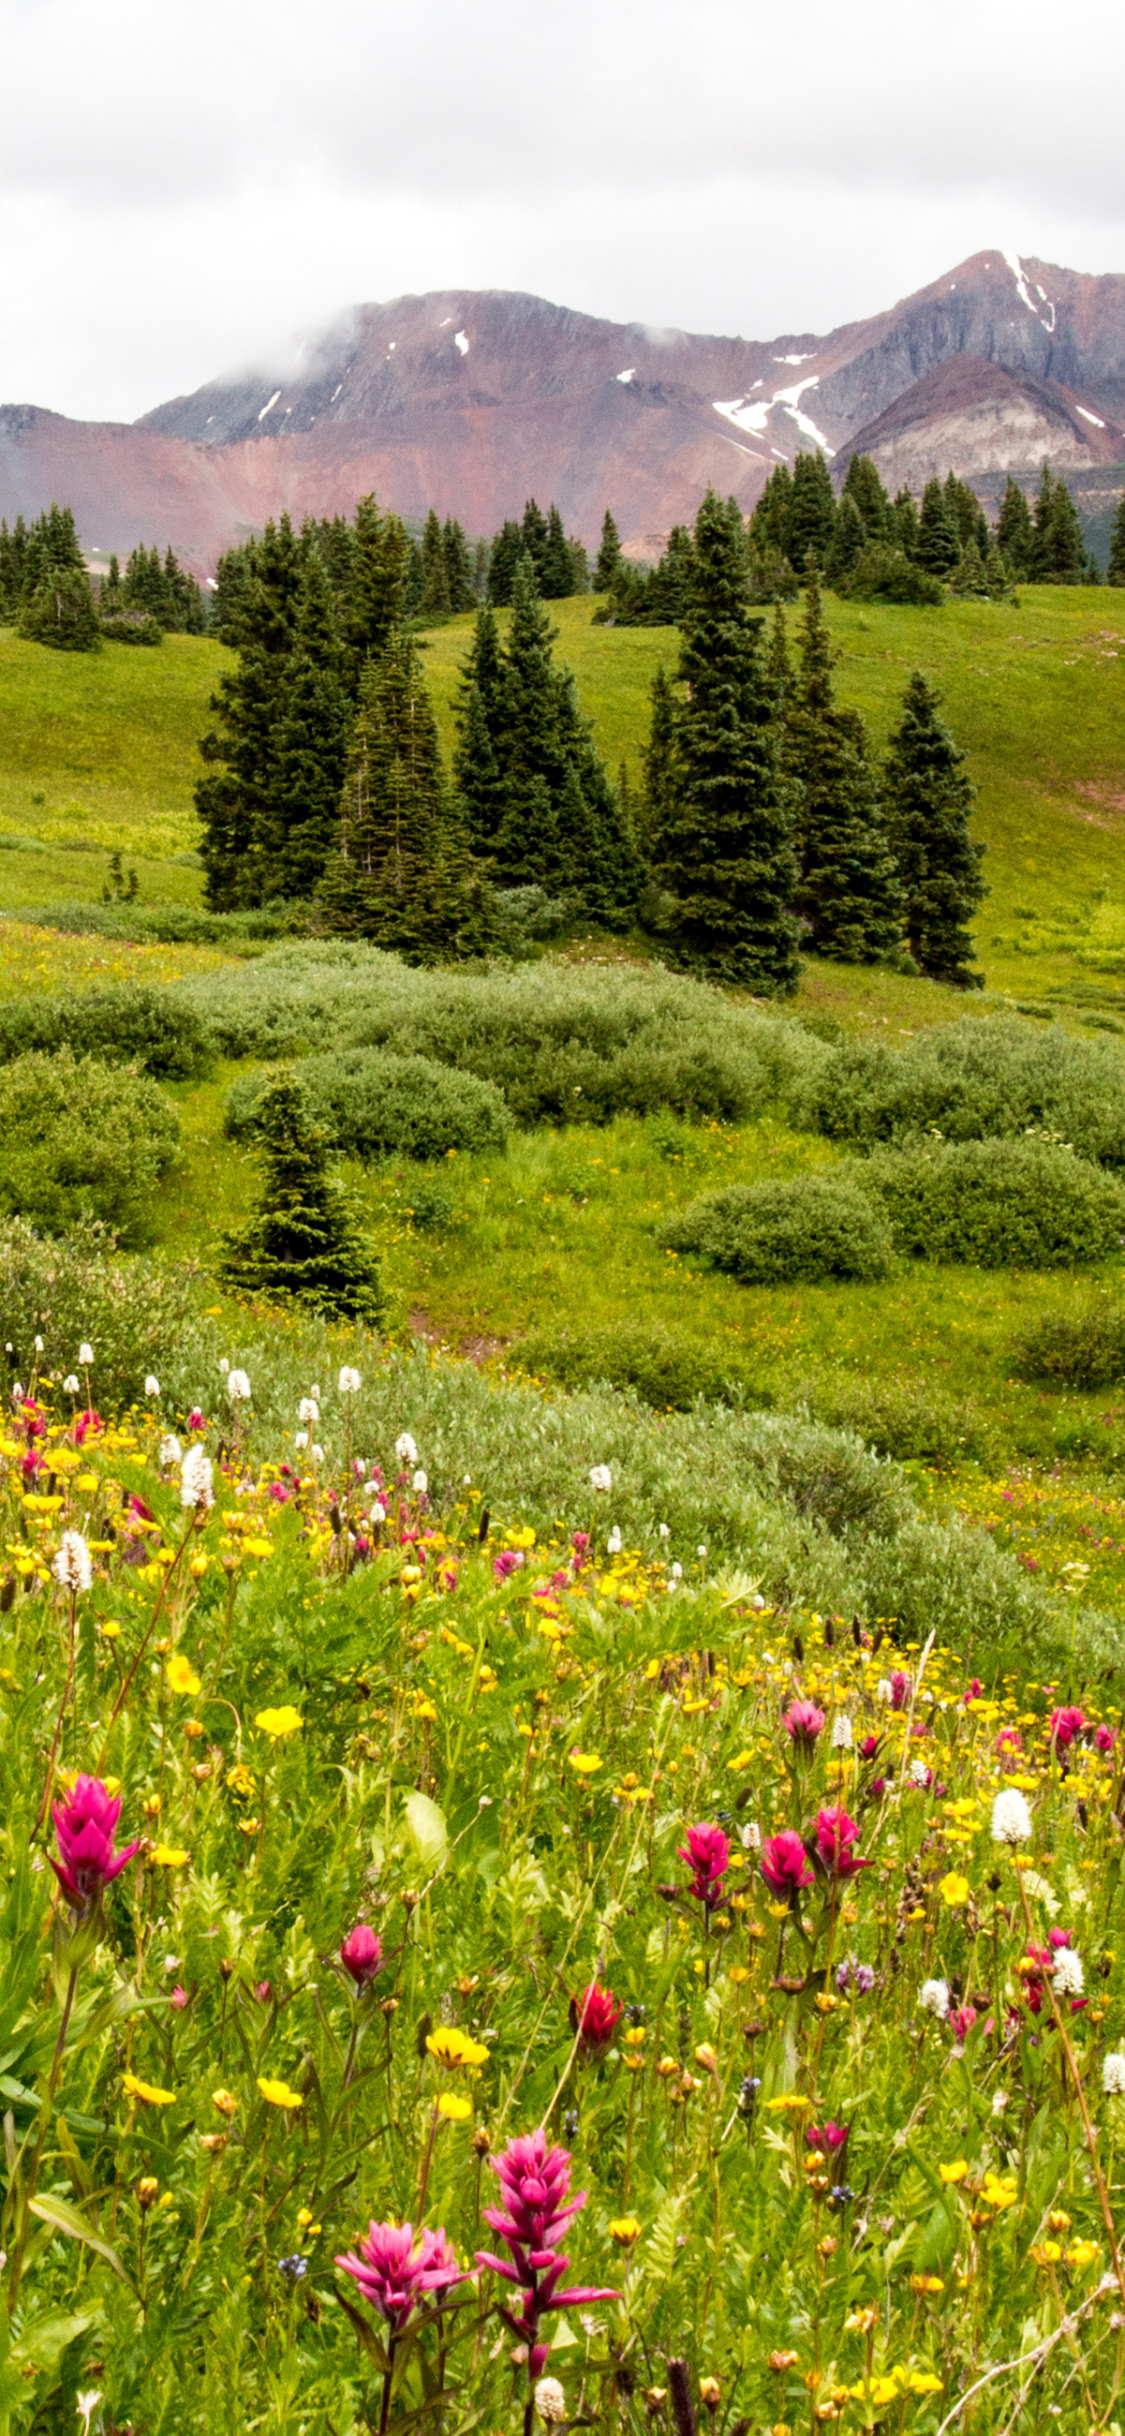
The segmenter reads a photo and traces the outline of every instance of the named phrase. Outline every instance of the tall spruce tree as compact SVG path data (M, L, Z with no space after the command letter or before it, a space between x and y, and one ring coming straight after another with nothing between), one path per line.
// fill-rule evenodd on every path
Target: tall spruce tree
M1124 492L1114 514L1107 574L1107 584L1116 587L1125 586L1125 494Z
M1035 547L1035 527L1024 491L1009 474L1000 508L996 533L997 547L1015 577L1030 580Z
M503 682L503 658L498 630L491 606L478 609L469 657L463 667L456 715L458 740L454 756L454 780L473 853L491 860L506 806L506 783L497 749L502 721L499 706Z
M790 515L793 493L793 478L787 465L783 462L776 465L769 476L751 517L750 530L750 546L761 554L773 550L782 558L790 556Z
M533 496L526 502L520 529L523 550L531 559L535 572L537 583L541 593L544 566L549 530L548 521Z
M823 454L819 449L814 452L797 452L788 507L786 538L781 546L798 574L806 567L810 551L818 568L825 569L830 555L835 529L837 509L831 481Z
M679 676L687 691L676 721L677 771L674 795L654 844L654 875L675 902L668 945L680 964L764 991L790 991L798 978L797 925L790 908L797 879L790 795L780 776L769 686L760 639L760 622L750 615L747 598L747 556L741 524L713 491L708 491L696 518L691 599L683 626Z
M909 490L903 486L896 495L893 505L890 537L894 546L913 562L917 560L920 542L920 523L917 506Z
M903 893L885 829L861 715L836 703L832 682L832 654L814 563L806 569L805 608L800 630L797 678L788 688L783 713L782 769L800 791L795 835L801 875L795 903L817 952L856 964L886 959L900 947L903 933Z
M541 597L546 600L569 598L574 590L574 567L560 512L552 502L547 519L547 534L539 574Z
M923 494L916 556L919 564L929 573L946 581L960 561L961 545L959 528L944 487L935 475L926 483Z
M852 571L867 545L868 536L855 494L845 489L840 500L834 535L827 562L826 573L830 582L838 583Z
M676 697L662 661L652 681L649 731L643 757L638 843L646 862L651 862L657 840L663 833L672 816L676 787Z
M493 607L510 606L516 570L524 553L524 544L521 526L516 520L508 519L494 537L489 556L488 579L488 601Z
M418 653L411 638L396 630L363 675L340 805L337 844L324 873L319 899L327 927L338 935L363 937L418 962L465 951L469 930L476 950L483 916L483 894L471 865L460 809L448 803L434 717Z
M1061 477L1053 479L1045 462L1035 510L1031 576L1034 582L1058 584L1081 584L1087 579L1087 557L1081 527L1069 489Z
M335 842L341 789L344 781L352 706L342 678L342 654L331 590L320 552L313 548L306 555L284 694L273 736L273 774L268 800L257 824L252 851L258 898L268 898L312 899Z
M449 614L451 605L448 570L441 525L432 506L427 515L422 537L422 587L420 607L425 616Z
M604 515L600 544L594 571L593 588L596 593L606 593L611 589L614 576L622 559L622 553L619 532L611 511L607 508Z
M374 494L367 494L357 504L354 523L355 536L350 590L342 628L344 678L353 701L357 696L366 661L382 652L390 635L406 613L406 585L410 547L403 523L396 515L380 513Z
M975 493L950 469L943 487L953 521L957 529L960 545L964 551L972 541L981 549L983 525L983 545L982 556L986 556L990 538L986 521Z
M284 1075L274 1081L263 1102L256 1127L266 1166L260 1208L246 1227L221 1239L219 1274L243 1295L299 1300L327 1319L359 1319L375 1327L385 1318L386 1298L374 1252L362 1229L358 1211L345 1187L328 1173L326 1137L308 1120L296 1081Z
M286 514L277 525L269 523L253 554L250 577L241 590L227 634L239 653L234 671L223 674L209 704L219 723L199 744L207 770L193 790L203 831L202 856L206 873L206 902L216 911L251 906L261 901L261 866L255 846L271 815L275 765L276 732L284 714L296 630L303 593L305 552Z
M851 497L862 520L865 538L870 541L892 540L892 506L878 471L870 456L861 453L850 458L841 496L841 507L844 497Z
M456 615L475 608L478 596L474 580L473 567L464 530L457 520L448 516L441 532L450 610Z
M973 965L973 942L967 925L986 892L980 869L983 849L969 837L969 820L975 792L964 768L964 756L938 716L940 696L923 675L915 671L906 690L901 721L891 738L884 765L883 796L890 836L905 894L905 924L911 950L923 974L961 988L984 985Z

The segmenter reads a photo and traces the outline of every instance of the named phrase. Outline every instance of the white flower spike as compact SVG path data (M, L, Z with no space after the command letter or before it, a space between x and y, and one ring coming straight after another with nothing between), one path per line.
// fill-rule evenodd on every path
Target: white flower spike
M1029 1842L1032 1835L1032 1818L1026 1799L1017 1787L1006 1787L994 1799L991 1818L991 1838L994 1843L1011 1846Z
M92 1582L92 1563L89 1548L83 1535L74 1529L64 1533L52 1567L55 1579L64 1588L73 1593L89 1590Z
M192 1509L205 1512L213 1506L213 1465L201 1446L193 1443L183 1458L181 1474L181 1504L185 1511Z

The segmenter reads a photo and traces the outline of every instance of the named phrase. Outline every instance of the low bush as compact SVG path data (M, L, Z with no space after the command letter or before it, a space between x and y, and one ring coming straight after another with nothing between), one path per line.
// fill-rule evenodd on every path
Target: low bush
M944 590L940 581L917 565L900 550L883 543L871 543L864 549L849 575L832 587L842 594L861 601L882 601L910 605L938 605L944 600Z
M164 639L163 630L157 620L146 613L125 611L105 614L99 619L100 631L104 639L127 645L153 647L161 645Z
M190 1326L190 1317L202 1296L191 1268L113 1255L113 1234L98 1221L80 1221L62 1243L42 1236L23 1218L0 1223L0 1340L7 1349L8 1371L26 1385L38 1373L60 1379L79 1370L79 1347L85 1340L94 1350L90 1381L94 1404L110 1414L143 1403L146 1376L161 1375ZM36 1353L36 1338L42 1338L43 1352Z
M424 1161L441 1157L451 1150L471 1152L504 1149L509 1129L509 1114L501 1092L475 1075L458 1073L423 1057L401 1057L382 1050L352 1050L303 1060L294 1075L304 1110L340 1153L368 1163L397 1154ZM232 1139L254 1138L273 1078L269 1070L236 1079L226 1097L223 1128Z
M563 1329L529 1335L515 1349L521 1366L529 1372L574 1388L597 1382L619 1389L631 1389L643 1402L657 1409L690 1410L698 1402L769 1408L776 1401L771 1391L754 1380L746 1368L694 1338L659 1326L625 1325L582 1332Z
M107 1063L132 1062L149 1075L182 1079L199 1073L207 1063L208 1039L197 1014L166 990L138 983L78 993L0 1000L0 1066L32 1051L53 1052L64 1046Z
M829 1137L867 1149L933 1129L953 1141L1015 1136L1032 1127L1050 1131L1084 1157L1112 1167L1125 1167L1125 1054L1113 1039L1082 1040L1055 1025L1046 1031L1004 1016L970 1018L920 1034L900 1050L860 1042L841 1043L814 1075L800 1111L803 1121Z
M306 932L308 917L306 908L289 901L244 912L210 913L201 908L179 905L145 906L136 902L70 901L5 910L3 919L68 934L100 936L139 943L225 945L235 953Z
M1024 1381L1042 1382L1061 1389L1094 1390L1125 1382L1125 1306L1105 1300L1090 1303L1084 1310L1047 1313L1030 1324L1014 1341L1009 1356L1014 1375Z
M123 1239L143 1238L150 1197L158 1176L173 1155L179 1139L179 1120L152 1081L130 1069L115 1068L60 1048L55 1054L25 1054L0 1069L0 1209L59 1235L87 1218L99 1219Z
M831 1278L873 1280L886 1276L893 1256L890 1231L881 1210L847 1177L816 1175L746 1186L732 1186L696 1200L664 1230L663 1239L671 1250L696 1254L747 1284L770 1284Z
M842 1373L815 1376L784 1399L808 1410L816 1419L833 1427L850 1429L878 1454L903 1462L918 1461L940 1471L952 1471L965 1462L988 1463L999 1459L998 1435L973 1401L945 1396L921 1376L880 1377Z
M864 1184L883 1204L898 1251L908 1257L989 1267L1076 1267L1100 1262L1125 1241L1125 1186L1066 1148L1040 1139L953 1143L935 1142L915 1148L874 1152L861 1172Z

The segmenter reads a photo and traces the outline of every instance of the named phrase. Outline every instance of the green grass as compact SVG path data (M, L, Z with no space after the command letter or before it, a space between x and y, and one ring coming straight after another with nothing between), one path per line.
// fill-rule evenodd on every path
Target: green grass
M205 639L170 636L154 651L107 646L95 654L56 653L24 641L9 626L0 629L0 831L51 842L74 839L131 857L167 858L196 847L198 837L191 790L199 769L194 747L208 723L207 702L226 658L222 645ZM57 894L74 893L74 876Z

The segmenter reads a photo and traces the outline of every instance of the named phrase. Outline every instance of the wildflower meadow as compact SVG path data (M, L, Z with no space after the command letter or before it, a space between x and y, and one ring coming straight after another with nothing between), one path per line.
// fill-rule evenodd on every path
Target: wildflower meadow
M99 1417L96 1345L79 1344L65 1381L16 1383L1 1431L0 1721L4 1766L0 2099L4 2128L0 2430L16 2431L413 2431L438 2436L574 2427L728 2436L816 2430L1114 2430L1125 2417L1125 2268L1118 2237L1125 2108L1122 1722L1089 1682L978 1680L955 1648L901 1638L893 1618L777 1609L746 1574L713 1575L704 1548L630 1550L615 1523L613 1466L579 1472L552 1535L485 1505L470 1476L449 1511L432 1507L423 1436L371 1443L359 1370L308 1385L283 1452L264 1442L251 1375L224 1364L189 1413L168 1414L156 1376L126 1421Z

